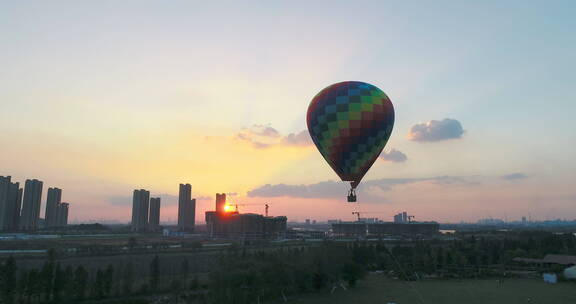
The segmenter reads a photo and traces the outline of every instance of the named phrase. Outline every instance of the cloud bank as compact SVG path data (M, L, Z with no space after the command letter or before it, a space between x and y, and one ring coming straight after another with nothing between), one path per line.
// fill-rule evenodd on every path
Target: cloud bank
M465 131L464 131L460 122L454 119L447 118L440 121L434 120L424 123L420 123L412 126L408 135L408 138L413 141L420 142L434 142L452 139L457 139L461 138Z
M347 183L343 182L329 181L325 181L307 185L270 184L266 184L248 191L247 197L281 197L285 196L299 198L318 198L322 199L335 198L340 198L347 193L349 187ZM472 177L450 176L435 176L437 177L417 178L388 178L365 181L360 184L359 190L366 189L376 191L386 191L390 190L395 186L405 184L411 184L419 182L430 182L440 185L470 185L479 184Z

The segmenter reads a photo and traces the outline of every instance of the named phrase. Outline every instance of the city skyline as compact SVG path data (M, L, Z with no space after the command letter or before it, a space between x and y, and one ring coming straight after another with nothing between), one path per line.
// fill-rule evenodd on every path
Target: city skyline
M66 199L74 204L69 216L71 222L103 220L131 222L132 189L148 189L162 199L160 222L178 221L178 184L184 181L194 185L198 216L213 207L215 193L226 193L231 202L262 204L270 203L270 215L287 215L290 220L352 218L351 212L361 210L385 212L391 216L404 210L422 220L445 222L474 221L500 214L514 220L530 214L535 219L576 219L576 161L576 133L571 119L576 109L573 90L576 44L572 34L576 21L570 14L575 4L561 1L544 5L520 2L496 3L373 3L363 18L349 16L358 7L351 3L322 3L262 5L256 2L226 5L178 2L168 5L142 1L135 12L132 2L56 3L35 2L34 7L17 2L0 4L0 36L5 37L0 48L0 147L1 174L21 184L34 178L66 190ZM318 91L332 83L354 79L372 83L388 94L396 110L396 123L387 146L358 189L358 205L344 202L348 185L341 182L311 144L305 125L306 107ZM43 216L47 210L33 203L29 214ZM241 212L264 213L262 206L245 206ZM47 185L43 186L42 197L47 197Z
M68 223L68 217L70 204L66 202L62 202L62 188L51 187L46 190L47 195L45 200L45 204L42 203L44 182L37 179L26 179L22 189L19 182L13 181L12 176L0 176L0 231L6 232L25 231L35 231L41 229L45 229L64 228ZM41 216L42 205L45 207L44 217ZM41 225L40 219L44 221Z

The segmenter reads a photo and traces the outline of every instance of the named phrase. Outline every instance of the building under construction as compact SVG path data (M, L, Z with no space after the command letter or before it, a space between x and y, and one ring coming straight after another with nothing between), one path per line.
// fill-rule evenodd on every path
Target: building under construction
M398 236L419 236L417 235L428 236L439 233L439 224L435 222L421 222L399 223L382 222L374 223L369 223L359 221L355 222L348 222L332 223L332 234L336 237L375 237Z
M248 213L244 214L239 213L237 209L235 211L227 210L226 201L226 194L216 194L216 211L210 211L206 212L206 221L208 232L211 237L224 237L259 238L276 238L285 236L287 228L287 218L283 216L272 217L265 215Z

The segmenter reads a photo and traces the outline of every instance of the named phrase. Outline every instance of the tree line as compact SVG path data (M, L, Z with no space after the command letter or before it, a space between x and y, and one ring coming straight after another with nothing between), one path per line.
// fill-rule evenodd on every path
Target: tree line
M128 303L136 297L141 297L144 304L151 295L162 294L182 300L186 303L225 304L263 303L269 301L284 301L302 294L353 288L369 271L376 271L405 280L416 280L424 276L472 278L500 277L514 264L512 260L516 256L540 258L546 254L576 254L576 238L571 234L560 235L542 232L521 232L502 235L460 235L456 240L420 240L408 242L336 242L326 241L320 244L262 249L253 249L235 245L214 256L218 261L208 275L200 277L195 273L191 273L187 258L182 261L176 274L163 269L163 255L155 255L146 266L148 275L138 275L132 261L99 268L87 268L83 265L63 266L53 251L49 252L47 259L39 269L18 269L15 257L6 258L0 265L0 302L10 304L102 302L114 299L123 299L116 303Z

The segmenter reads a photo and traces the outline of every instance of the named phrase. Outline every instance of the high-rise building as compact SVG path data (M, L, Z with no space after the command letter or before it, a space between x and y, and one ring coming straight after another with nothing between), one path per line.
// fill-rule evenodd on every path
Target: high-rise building
M189 231L194 231L195 227L195 217L196 203L196 199L191 199L189 205L189 212L188 223Z
M179 194L178 217L178 226L179 230L184 231L194 231L195 225L195 214L196 200L191 198L191 192L192 188L190 184L180 184L179 189Z
M10 176L4 177L5 176L0 176L0 229L5 230L7 225L6 220L7 222L6 217L8 214L8 208L9 203L8 198L9 190L11 186L11 178Z
M19 186L18 182L11 184L8 196L8 202L9 202L7 210L7 214L5 215L7 219L7 229L13 231L18 230L18 226L20 215L22 199L22 190Z
M178 213L178 228L183 231L188 230L189 225L188 223L189 219L188 216L189 210L189 206L191 199L191 192L192 188L190 184L180 184L179 187Z
M19 183L14 183L16 184L16 188L18 188L18 192L16 196L16 200L14 206L13 214L12 219L13 217L12 224L13 224L11 230L15 230L14 231L18 230L20 226L19 225L21 216L21 212L23 193L23 189L19 187Z
M158 196L158 198L150 198L150 202L149 221L149 225L150 229L154 230L158 229L160 220L160 212L161 200Z
M13 231L18 229L18 224L20 213L21 197L21 190L18 183L11 183L11 176L4 177L0 176L0 230L5 231Z
M49 188L47 194L47 198L45 212L45 219L46 227L53 227L60 226L58 220L58 212L59 206L61 202L62 190L58 188Z
M26 180L23 198L22 210L19 225L20 229L25 230L36 230L38 227L39 217L40 213L41 201L43 182L35 179L31 180Z
M133 231L142 231L147 229L148 223L149 202L150 192L143 189L138 190L134 190L133 195L132 218L131 226Z
M57 205L55 212L55 217L53 227L64 227L67 225L68 221L69 204L65 202L62 202Z
M217 214L221 214L225 212L226 199L226 195L227 194L223 193L222 194L216 193L216 203L215 210Z
M8 230L9 225L8 225L10 213L9 212L10 207L9 194L12 184L10 176L5 177L0 175L0 230Z

